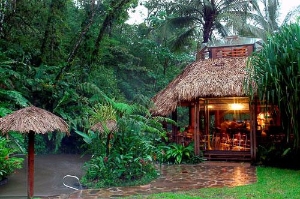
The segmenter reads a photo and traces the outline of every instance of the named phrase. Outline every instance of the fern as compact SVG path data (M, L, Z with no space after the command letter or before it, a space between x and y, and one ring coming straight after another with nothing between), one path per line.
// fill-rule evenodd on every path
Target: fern
M76 102L79 97L79 96L75 91L70 89L70 90L65 91L63 96L59 101L55 108L54 107L54 111L58 108L64 105L66 105L70 103L71 102Z
M111 103L112 101L98 86L92 83L84 82L86 83L83 83L78 86L78 90L86 94L90 95L90 97L89 99L91 103L100 103L98 102L107 103Z
M29 105L30 104L28 100L24 97L23 96L20 92L13 90L6 90L0 89L0 98L9 100L20 106L25 107Z
M92 114L91 119L90 117L91 124L96 124L94 123L110 120L116 120L116 113L117 113L115 109L110 105L105 105L97 104L94 108Z
M4 116L9 114L12 113L12 110L5 107L0 104L0 117L4 117Z
M131 114L134 112L134 107L125 103L117 102L113 102L112 105L115 110L121 115L126 114L130 115Z

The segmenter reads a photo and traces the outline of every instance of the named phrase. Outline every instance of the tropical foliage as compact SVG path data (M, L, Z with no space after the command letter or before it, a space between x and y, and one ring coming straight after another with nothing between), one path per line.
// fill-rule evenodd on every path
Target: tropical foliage
M299 74L300 63L299 56L299 52L300 46L298 41L300 40L300 26L296 22L295 24L285 25L279 31L268 38L268 42L264 46L262 50L251 58L249 66L249 73L251 78L248 79L247 85L248 90L253 97L256 93L260 100L279 105L283 127L287 134L287 143L291 143L290 137L293 136L293 147L298 150L300 145L300 125L298 119L300 115L299 98L300 93Z
M82 180L83 184L89 187L95 187L118 186L126 184L144 183L156 177L157 174L154 163L157 150L156 146L166 134L160 122L166 120L163 118L152 118L147 110L148 109L141 110L138 105L115 104L114 108L108 108L107 114L103 115L103 117L99 117L98 121L102 121L108 117L113 118L117 120L117 128L113 132L104 127L102 131L90 132L88 136L81 132L79 134L86 138L87 143L90 148L90 152L94 155L90 161L85 164L86 173ZM96 117L92 117L94 122Z
M167 161L172 163L179 164L183 163L184 162L186 163L192 160L196 161L191 163L201 162L203 160L200 156L197 160L195 157L194 150L194 146L191 144L187 146L180 144L173 143L169 145L169 149L166 151L166 155Z
M0 181L5 178L11 174L17 169L18 169L22 168L23 158L15 157L13 156L15 152L15 150L10 147L9 144L10 141L3 137L0 137Z
M111 185L116 178L118 184L145 177L156 177L153 161L179 163L193 161L197 162L200 157L193 157L191 147L186 147L166 144L165 133L161 125L162 118L151 116L148 111L152 104L149 99L168 84L186 65L194 60L199 43L206 42L214 37L213 35L224 36L229 34L230 16L241 14L247 18L248 1L196 1L149 1L146 5L149 10L149 16L144 23L137 25L125 24L128 18L127 9L137 7L137 0L106 0L100 1L74 0L36 0L28 1L2 0L0 6L0 118L25 106L34 105L52 112L66 120L71 128L71 137L63 137L63 133L37 136L36 143L36 152L41 153L89 153L95 156L86 165L87 173L83 181L90 186L95 183L99 186ZM298 49L295 39L290 44L282 43L285 39L278 36L277 42L271 43L269 49L273 54L264 51L262 55L257 55L265 64L264 55L280 65L282 74L277 71L279 80L288 82L288 92L284 91L284 87L280 87L279 94L283 97L281 108L286 102L288 108L284 116L291 113L293 120L285 122L285 126L296 136L296 145L300 146L295 127L298 111L291 106L298 99L296 93L292 88L296 88L297 76L291 77L296 72L294 58ZM113 119L117 124L117 131L111 132L106 129L103 133L91 131L91 126L98 122L104 122ZM9 136L11 148L18 147L23 153L26 146L26 137L13 133ZM281 64L286 64L290 67L285 73ZM289 93L288 97L282 96ZM288 34L288 30L282 29Z

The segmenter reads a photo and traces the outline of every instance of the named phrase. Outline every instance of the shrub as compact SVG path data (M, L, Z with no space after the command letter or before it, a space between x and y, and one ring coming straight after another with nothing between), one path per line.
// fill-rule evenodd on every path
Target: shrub
M261 144L258 148L258 155L257 153L258 159L258 164L261 164L265 166L277 167L281 168L294 169L300 169L300 164L298 160L299 160L300 154L296 150L292 150L292 144L287 144L277 143L275 144L273 143L265 146L261 146Z
M9 140L5 139L4 137L0 137L0 180L4 179L5 178L11 174L17 169L18 169L22 168L23 158L13 157L12 156L15 151L15 150L9 147L8 146Z
M203 159L202 155L198 156L195 156L194 153L194 148L193 144L190 144L187 146L180 144L173 143L169 145L169 150L167 150L166 155L166 160L169 162L177 164L186 163L198 163L203 161Z
M79 133L91 147L91 151L94 155L92 159L85 164L86 173L81 180L82 184L90 188L96 188L112 186L119 186L143 184L148 182L157 177L157 172L154 164L156 159L155 155L158 150L156 146L158 143L162 143L161 138L165 135L165 131L163 130L160 118L151 117L149 114L144 114L140 112L135 112L134 107L132 106L123 105L122 114L118 115L116 132L101 132L85 134L81 132ZM123 111L126 110L130 109L130 111Z
M134 158L133 154L121 155L115 154L108 157L97 156L93 158L85 164L86 168L86 174L82 179L82 183L86 186L90 188L94 188L114 186L129 186L147 183L158 176L155 168L151 160L146 158Z

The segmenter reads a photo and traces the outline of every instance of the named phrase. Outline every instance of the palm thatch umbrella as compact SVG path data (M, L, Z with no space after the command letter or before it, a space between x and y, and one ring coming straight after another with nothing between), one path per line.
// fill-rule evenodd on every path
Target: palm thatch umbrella
M0 132L6 134L10 131L16 131L22 133L28 133L28 181L27 190L29 198L33 197L34 191L34 139L35 133L45 134L46 133L55 131L64 132L69 136L68 124L61 118L43 109L34 106L30 106L19 110L12 113L0 119Z
M104 122L99 122L93 125L91 128L92 131L97 131L106 135L106 133L108 133L106 139L106 156L108 156L110 151L110 141L114 132L116 132L118 130L116 121L111 119Z
M91 128L92 131L97 131L102 132L102 133L106 131L111 132L115 132L117 129L117 124L115 120L108 120L104 122L99 122L93 125Z

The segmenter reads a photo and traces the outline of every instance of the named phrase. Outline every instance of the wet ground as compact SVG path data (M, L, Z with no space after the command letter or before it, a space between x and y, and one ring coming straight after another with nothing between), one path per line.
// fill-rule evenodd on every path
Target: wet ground
M79 155L72 155L65 154L61 155L39 155L35 156L35 163L34 196L49 196L61 194L70 194L75 190L68 188L63 185L63 176L68 175L82 176L83 173L82 170L83 163L90 158L86 156L82 157ZM4 185L0 186L0 198L11 199L20 199L27 198L27 159L25 159L23 168L17 171L13 174L8 177L8 183ZM64 183L73 183L78 182L74 179L66 179ZM69 181L72 180L72 182Z
M195 189L206 187L239 186L254 183L257 181L256 174L256 168L249 163L221 162L208 161L194 165L164 165L158 168L161 174L159 178L146 185L141 186L123 187L116 187L104 189L82 190L77 191L64 187L62 178L68 174L81 176L82 174L81 167L84 161L80 156L64 155L56 155L52 157L37 157L36 161L35 178L35 195L43 198L44 199L68 199L81 198L86 199L109 198L118 198L128 196L165 192L170 192ZM7 188L0 187L0 198L4 196L9 199L14 197L19 199L22 195L26 199L26 177L24 173L22 175L24 179L20 179L20 172L16 179L9 179L9 183L15 183L8 191ZM13 189L19 193L18 197L13 194ZM43 171L43 168L49 168Z

